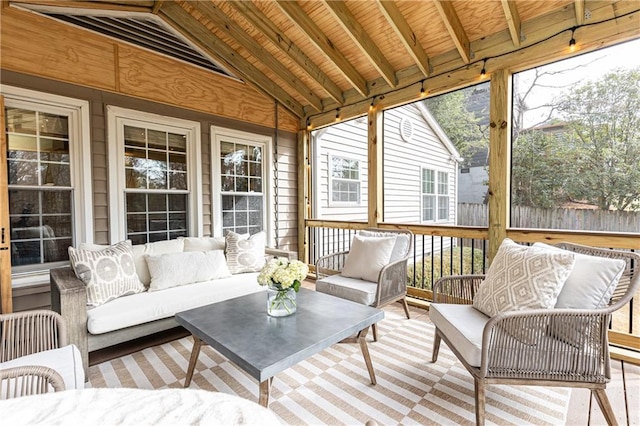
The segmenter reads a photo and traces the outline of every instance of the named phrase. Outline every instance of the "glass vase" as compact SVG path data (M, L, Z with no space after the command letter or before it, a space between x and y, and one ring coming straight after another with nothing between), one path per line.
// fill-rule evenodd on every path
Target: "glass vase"
M270 316L279 317L283 317L291 315L296 312L297 303L295 290L291 287L283 290L278 288L275 286L268 286L267 291L267 312Z

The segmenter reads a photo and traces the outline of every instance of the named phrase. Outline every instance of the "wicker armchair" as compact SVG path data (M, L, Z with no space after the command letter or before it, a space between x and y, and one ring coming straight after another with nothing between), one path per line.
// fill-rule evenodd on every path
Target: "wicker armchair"
M60 315L52 311L40 310L0 315L0 363L15 360L21 357L38 353L47 350L60 348L67 345L66 331L64 321ZM39 365L20 366L5 368L0 364L0 399L5 399L48 392L50 386L56 391L65 390L65 384L61 375L52 368Z
M391 260L380 272L376 283L355 279L340 277L340 274L344 267L349 251L338 252L319 258L316 263L316 290L322 292L361 303L365 293L373 290L374 294L373 302L368 305L379 308L397 301L402 302L406 317L411 318L406 300L407 286L407 262L412 249L413 241L413 233L408 230L392 230L372 228L360 232L360 235L371 236L398 236L393 250ZM375 323L372 327L374 341L377 341L377 329Z
M552 386L588 388L596 399L608 423L616 425L616 419L605 391L606 385L611 380L608 333L612 313L622 307L631 300L640 287L640 257L637 253L593 248L569 243L560 243L555 246L582 254L623 260L628 264L607 306L597 309L541 309L506 312L484 320L480 318L483 314L478 311L477 326L470 321L458 330L451 329L448 323L437 317L438 304L470 305L484 275L474 275L443 277L433 287L435 308L429 313L436 327L432 358L432 363L437 361L440 342L444 341L474 378L475 383L476 415L477 424L485 424L485 385L490 384ZM469 349L469 341L462 343L459 332L462 328L477 327L475 344L480 346L478 362L468 362L461 353ZM539 338L534 344L524 343L514 335L513 330L533 330ZM465 306L456 307L449 305L450 309L458 309L460 314L466 315Z

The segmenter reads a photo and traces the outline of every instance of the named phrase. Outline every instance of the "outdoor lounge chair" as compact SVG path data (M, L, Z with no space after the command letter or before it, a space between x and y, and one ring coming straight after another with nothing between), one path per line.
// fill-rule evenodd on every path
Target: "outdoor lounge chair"
M485 275L452 276L439 279L434 286L434 302L430 308L430 317L436 328L433 348L432 363L437 361L440 343L442 339L475 379L476 424L485 424L485 387L489 384L552 386L588 388L596 399L608 423L616 425L616 419L605 391L606 385L611 379L608 332L612 314L632 299L640 286L640 255L632 252L593 248L569 243L560 243L555 246L575 253L575 263L569 279L565 282L554 309L531 309L503 312L491 317L474 308L472 304ZM610 285L608 290L601 292L601 300L596 308L579 308L599 282ZM569 285L570 277L577 278L577 285L559 308L562 294ZM617 264L618 272L607 270L606 262Z

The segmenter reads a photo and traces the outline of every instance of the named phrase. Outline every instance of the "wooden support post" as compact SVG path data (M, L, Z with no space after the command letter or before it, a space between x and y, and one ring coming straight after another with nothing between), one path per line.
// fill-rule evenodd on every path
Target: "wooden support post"
M489 261L493 259L501 242L506 236L506 231L509 225L510 199L510 153L511 131L511 76L508 70L497 70L491 75L490 104L490 131L489 156Z
M383 178L382 169L383 160L382 141L382 131L383 113L375 107L369 109L368 118L368 225L375 228L382 219L383 198L382 187L382 182Z
M1 233L0 250L0 313L4 314L12 312L12 294L10 230L8 193L7 162L7 147L5 117L4 97L0 95L0 191L0 228Z
M298 132L297 137L297 153L298 177L298 258L304 262L310 263L308 242L306 221L310 216L310 181L310 163L309 154L310 150L309 146L310 136L310 132L306 129Z

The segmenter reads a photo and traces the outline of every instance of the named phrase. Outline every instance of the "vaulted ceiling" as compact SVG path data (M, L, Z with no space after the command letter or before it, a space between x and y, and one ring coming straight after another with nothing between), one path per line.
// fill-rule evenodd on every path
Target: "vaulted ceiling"
M453 70L490 68L493 60L557 36L567 45L574 32L578 37L580 29L597 22L630 17L640 27L640 2L633 0L600 1L568 0L350 0L343 1L323 0L304 1L286 0L223 1L219 0L191 1L48 1L26 0L9 3L46 5L84 13L143 13L156 15L199 50L233 75L274 98L300 118L333 110L360 102L372 102L388 93L417 84L418 89L436 75L441 76Z

